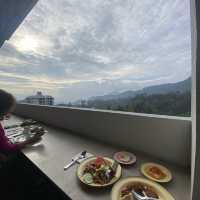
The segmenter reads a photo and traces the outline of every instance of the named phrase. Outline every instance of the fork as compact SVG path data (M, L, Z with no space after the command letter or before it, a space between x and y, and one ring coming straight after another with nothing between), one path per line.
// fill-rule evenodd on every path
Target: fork
M71 162L64 167L64 170L66 170L73 165L80 159L85 158L87 151L83 151L77 155L76 156L72 158Z
M143 192L144 196L143 196L139 194L133 190L132 189L132 193L134 197L138 200L160 200L158 198L148 197L144 191Z

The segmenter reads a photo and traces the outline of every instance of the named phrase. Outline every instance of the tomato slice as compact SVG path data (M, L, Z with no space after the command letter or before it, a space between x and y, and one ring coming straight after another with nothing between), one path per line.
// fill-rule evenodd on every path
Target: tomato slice
M95 161L95 164L97 168L101 167L102 164L105 163L105 159L104 161L103 157L97 157Z

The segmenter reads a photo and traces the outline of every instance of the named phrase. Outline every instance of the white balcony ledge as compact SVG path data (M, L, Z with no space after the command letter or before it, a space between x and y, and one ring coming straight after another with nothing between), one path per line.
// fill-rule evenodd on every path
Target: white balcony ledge
M91 138L104 143L120 147L132 151L139 151L164 161L178 165L186 168L190 166L191 160L191 118L165 116L133 113L126 113L124 112L89 109L72 108L48 106L42 106L26 104L18 104L14 114L28 118L32 118L46 124L56 127L72 131L76 134Z

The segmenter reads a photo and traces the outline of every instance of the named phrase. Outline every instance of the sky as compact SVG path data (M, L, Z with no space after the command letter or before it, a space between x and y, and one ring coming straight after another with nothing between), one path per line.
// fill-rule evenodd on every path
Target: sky
M19 100L38 91L54 96L57 102L68 102L106 94L114 92L121 92L127 90L135 90L140 89L146 86L155 85L163 83L176 82L183 80L190 76L191 72L191 42L190 15L189 0L69 0L50 0L39 0L39 1L10 39L6 41L0 51L0 88L1 88L13 93Z

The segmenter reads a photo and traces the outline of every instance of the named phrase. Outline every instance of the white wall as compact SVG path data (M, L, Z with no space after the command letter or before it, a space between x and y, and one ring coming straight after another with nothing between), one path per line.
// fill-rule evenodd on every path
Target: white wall
M135 150L143 152L165 161L177 164L185 167L190 165L190 153L191 120L187 118L170 117L154 115L140 114L132 113L134 114L112 111L103 111L88 109L67 108L42 106L23 104L18 104L16 109L15 114L40 121L50 125L74 131L76 133L110 144L119 146L128 150Z

